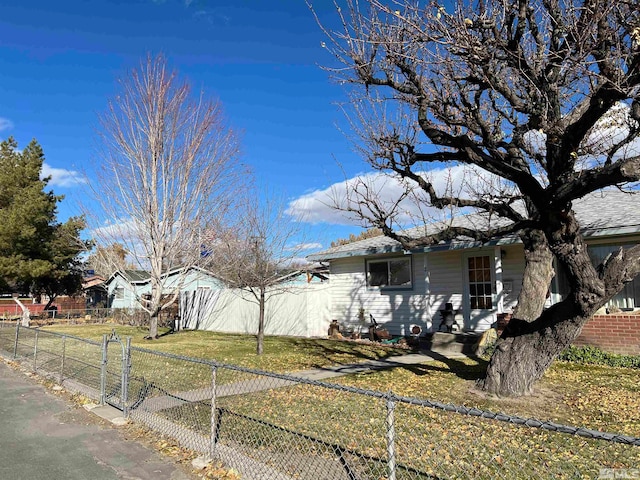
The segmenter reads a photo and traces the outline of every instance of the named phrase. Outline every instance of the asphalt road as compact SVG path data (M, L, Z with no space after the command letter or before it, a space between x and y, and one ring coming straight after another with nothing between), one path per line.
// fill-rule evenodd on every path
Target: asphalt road
M68 404L60 398L46 391L44 387L9 367L0 358L0 479L25 480L187 480L195 478L155 452L140 443L126 439L123 432L82 409Z

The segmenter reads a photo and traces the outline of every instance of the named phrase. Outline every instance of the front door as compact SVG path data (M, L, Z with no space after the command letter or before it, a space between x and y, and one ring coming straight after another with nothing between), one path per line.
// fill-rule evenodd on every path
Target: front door
M487 330L495 320L496 305L495 284L495 261L493 253L477 252L465 254L464 261L465 289L464 307L465 327L472 330Z

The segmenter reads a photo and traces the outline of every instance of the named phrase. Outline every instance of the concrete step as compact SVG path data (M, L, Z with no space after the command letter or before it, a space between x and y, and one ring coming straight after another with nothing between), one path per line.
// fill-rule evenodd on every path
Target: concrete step
M476 346L480 336L474 333L460 332L447 333L443 332L435 332L427 334L420 339L420 348L426 350L442 354L451 353L460 353L468 355L475 354Z

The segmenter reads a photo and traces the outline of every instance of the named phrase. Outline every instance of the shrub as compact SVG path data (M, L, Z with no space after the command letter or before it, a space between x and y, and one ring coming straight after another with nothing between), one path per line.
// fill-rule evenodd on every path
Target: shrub
M596 347L590 346L570 346L561 353L558 358L559 360L586 364L604 365L614 367L640 368L640 356L634 355L623 355L606 352Z

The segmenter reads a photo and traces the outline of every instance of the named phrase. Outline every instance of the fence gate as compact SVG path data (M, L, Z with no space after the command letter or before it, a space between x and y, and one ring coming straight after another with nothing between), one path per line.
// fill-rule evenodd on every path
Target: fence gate
M103 336L102 353L101 380L101 390L100 403L104 405L105 403L113 406L123 411L125 418L128 414L127 403L127 395L128 379L130 368L130 336L124 342L113 329L112 334Z

